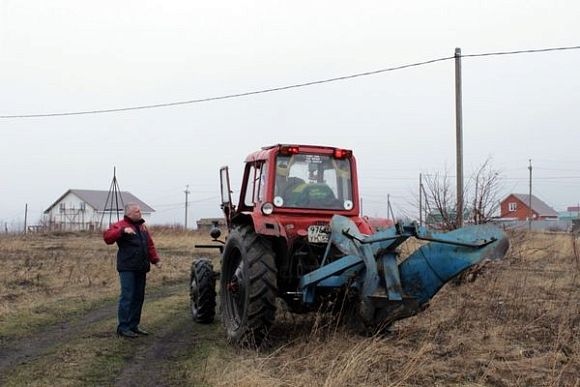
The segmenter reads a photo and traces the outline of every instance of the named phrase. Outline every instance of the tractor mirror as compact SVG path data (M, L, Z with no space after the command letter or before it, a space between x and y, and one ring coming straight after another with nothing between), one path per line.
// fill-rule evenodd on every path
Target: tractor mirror
M221 198L222 204L231 204L231 193L229 175L228 168L227 166L220 168L220 178Z

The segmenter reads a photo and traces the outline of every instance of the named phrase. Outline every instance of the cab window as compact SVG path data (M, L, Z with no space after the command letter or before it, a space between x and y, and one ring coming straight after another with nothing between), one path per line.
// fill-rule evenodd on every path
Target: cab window
M292 155L278 155L276 161L276 178L274 192L274 205L280 207L318 209L349 210L353 208L352 195L352 184L350 163L348 159L337 159L327 155L311 154L294 154Z
M265 170L264 163L257 163L251 165L248 172L246 186L246 190L244 200L244 204L249 207L253 207L255 203L260 201L264 195L266 174L262 172Z

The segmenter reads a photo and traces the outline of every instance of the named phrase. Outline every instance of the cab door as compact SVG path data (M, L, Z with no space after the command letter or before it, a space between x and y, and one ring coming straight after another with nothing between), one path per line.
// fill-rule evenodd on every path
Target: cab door
M228 166L223 166L225 167L220 168L220 179L221 201L221 207L224 213L227 225L229 230L231 228L232 220L233 215L235 211L235 207L231 199L231 193L232 193L230 184L229 171Z

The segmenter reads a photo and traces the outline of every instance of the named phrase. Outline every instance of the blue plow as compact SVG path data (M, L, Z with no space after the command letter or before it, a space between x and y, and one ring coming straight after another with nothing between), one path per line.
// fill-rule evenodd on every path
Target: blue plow
M362 320L368 325L384 324L413 315L425 308L429 300L440 290L443 285L464 271L486 260L502 259L509 246L508 238L499 228L489 225L479 225L469 226L446 233L435 233L414 223L408 224L399 224L369 236L360 233L357 226L348 218L336 215L331 219L329 243L320 268L301 277L299 288L305 304L315 304L317 289L350 287L358 289L360 297L358 312ZM403 261L398 263L398 247L410 237L431 242L422 246ZM327 262L333 246L341 252L344 256L331 262Z

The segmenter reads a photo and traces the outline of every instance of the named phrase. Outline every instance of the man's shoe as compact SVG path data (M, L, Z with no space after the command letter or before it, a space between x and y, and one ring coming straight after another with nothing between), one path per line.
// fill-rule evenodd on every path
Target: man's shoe
M149 332L138 327L135 328L131 331L136 334L145 336L150 335L150 332Z
M137 338L138 336L139 335L130 330L120 330L118 331L117 332L118 336L122 337L133 338Z

